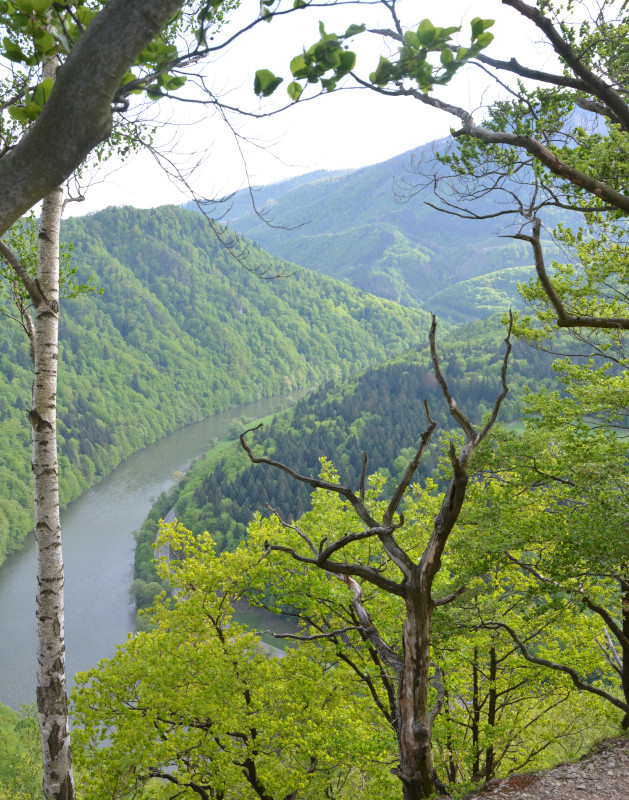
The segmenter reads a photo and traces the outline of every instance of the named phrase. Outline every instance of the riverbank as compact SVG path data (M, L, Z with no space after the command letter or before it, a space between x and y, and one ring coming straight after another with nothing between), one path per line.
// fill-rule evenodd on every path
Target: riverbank
M133 580L134 532L142 524L157 497L172 486L174 472L186 472L194 459L204 454L213 440L224 438L233 421L243 416L258 418L279 410L306 392L302 391L237 407L176 431L132 455L111 473L61 512L66 574L66 644L68 683L71 689L74 673L93 667L101 658L113 656L117 646L135 631L135 608L129 597L129 589ZM0 702L16 709L35 700L35 543L30 536L25 548L7 559L0 570Z

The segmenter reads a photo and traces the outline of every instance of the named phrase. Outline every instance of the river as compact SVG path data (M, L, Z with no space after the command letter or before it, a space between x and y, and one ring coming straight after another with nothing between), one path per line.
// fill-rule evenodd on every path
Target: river
M231 422L240 417L258 418L283 408L288 402L304 395L302 391L276 398L263 400L235 408L179 430L131 456L114 471L61 512L65 569L66 627L66 648L68 691L72 687L74 673L93 667L101 658L110 657L135 629L135 610L129 599L129 588L133 579L134 530L139 528L159 494L172 486L174 471L185 472L195 458L206 452L209 440L224 438ZM35 701L35 584L36 566L34 537L30 536L23 550L9 558L0 569L0 702L16 708Z

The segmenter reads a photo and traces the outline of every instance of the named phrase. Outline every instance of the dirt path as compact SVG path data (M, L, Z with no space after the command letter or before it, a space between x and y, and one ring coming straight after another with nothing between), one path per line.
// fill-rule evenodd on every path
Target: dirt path
M604 743L593 753L577 763L561 765L545 772L516 775L505 779L491 781L479 790L467 795L465 800L629 800L629 735Z

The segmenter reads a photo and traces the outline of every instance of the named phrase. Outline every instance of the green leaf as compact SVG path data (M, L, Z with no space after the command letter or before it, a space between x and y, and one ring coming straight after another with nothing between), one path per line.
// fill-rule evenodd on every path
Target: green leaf
M356 62L356 54L351 51L345 51L345 50L340 53L339 58L339 65L337 69L337 73L342 74L346 74L351 71L354 67Z
M404 41L406 45L412 48L417 49L419 48L420 44L419 38L417 33L408 29L404 34Z
M26 57L19 46L7 37L3 37L3 42L6 58L15 62L21 62L26 61Z
M54 85L54 80L51 78L46 78L38 84L33 94L33 100L38 106L42 107L47 101Z
M390 62L382 56L380 56L379 64L376 70L370 74L369 78L372 83L382 86L386 85L392 78L394 68L392 63Z
M479 35L476 39L476 43L480 48L484 48L488 46L492 42L494 38L493 34L488 32L484 32Z
M14 119L21 123L25 123L29 120L25 108L22 106L10 106L8 110L9 115Z
M146 92L147 97L152 100L157 100L163 97L164 95L159 86L155 84L151 84L151 85L147 87Z
M186 78L183 76L175 76L167 74L163 74L158 77L158 83L160 87L162 87L168 91L174 91L182 87L186 82Z
M271 95L283 80L281 77L277 77L270 71L266 69L255 71L254 87L254 91L256 95L263 97L267 97Z
M306 4L305 0L294 0L293 8L297 9L306 7L307 4Z
M53 3L53 0L30 0L30 3L34 10L36 14L41 15L45 14L45 12L49 10Z
M84 27L91 22L98 12L96 10L83 7L79 7L74 11L77 17Z
M293 58L290 63L290 69L293 76L297 78L306 78L311 70L304 53Z
M361 33L366 30L366 26L363 24L351 24L347 29L345 33L342 38L345 39L352 37Z
M287 88L287 93L288 91L289 96L294 102L298 101L303 91L303 87L299 84L295 82L291 82Z
M24 13L29 15L33 13L34 8L33 7L33 3L28 0L12 0L14 6L18 9Z
M477 17L471 21L472 35L473 40L477 39L486 29L494 25L494 20L484 19Z
M440 57L441 63L445 66L452 63L454 60L454 56L452 52L449 48L446 48L441 51Z
M434 40L436 32L435 28L428 19L424 19L420 24L417 30L417 36L420 43L427 46L431 44Z
M53 50L57 44L55 37L50 32L40 29L33 36L36 48L40 53L45 54Z

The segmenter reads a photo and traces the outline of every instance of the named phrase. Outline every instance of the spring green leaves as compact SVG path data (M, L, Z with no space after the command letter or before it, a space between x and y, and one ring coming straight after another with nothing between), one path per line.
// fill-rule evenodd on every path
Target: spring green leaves
M296 101L300 98L304 87L296 81L304 80L308 83L319 84L326 91L331 91L335 89L339 80L350 72L355 66L356 56L345 44L346 40L365 31L365 25L351 25L344 34L339 36L326 33L323 23L319 24L321 39L301 54L293 58L290 65L292 75L295 80L290 83L287 90L291 100ZM284 79L263 68L255 73L254 90L258 96L267 97L271 95Z
M26 127L37 119L53 88L53 82L50 78L37 83L37 70L43 59L57 56L62 62L101 8L102 3L88 0L76 0L70 8L49 0L0 0L0 55L15 65L15 82L14 101L8 108L9 115L20 125ZM179 61L179 53L173 41L180 27L180 21L174 18L169 29L149 44L140 54L123 79L121 87L134 83L133 88L124 94L145 92L148 98L154 100L182 87L186 81L184 76L173 72ZM225 4L220 0L209 5L217 7Z
M269 70L263 69L256 72L254 83L254 91L258 96L267 97L271 95L279 85L283 79L276 76Z
M389 60L381 56L378 66L370 75L370 81L377 86L384 87L392 83L397 85L409 79L416 84L422 92L430 92L434 86L448 83L458 70L492 42L494 36L486 30L493 25L493 21L474 18L471 23L471 41L469 47L458 47L452 41L452 35L460 31L460 27L435 27L428 19L424 19L415 31L407 30L404 35L402 47L399 48L397 60ZM439 55L439 63L430 58L431 54Z
M54 82L51 78L44 78L35 88L32 92L28 91L25 92L22 104L10 106L8 110L9 115L19 123L26 125L30 122L34 121L39 115L53 88Z
M65 8L65 13L60 12L52 0L1 0L0 5L0 24L7 34L2 41L2 55L9 60L30 67L36 66L44 56L68 53L87 25L96 16L98 9L88 6L84 0L75 4L71 14Z
M478 17L472 20L470 43L467 47L458 46L452 39L453 35L460 32L460 27L436 27L428 19L424 19L415 30L407 30L399 40L401 44L396 58L381 57L376 68L369 76L369 82L376 87L383 88L392 85L399 88L408 81L422 92L430 92L434 86L447 84L459 69L483 50L493 41L493 34L487 30L495 23ZM293 103L299 100L307 84L319 84L322 90L329 92L337 88L339 80L353 71L356 64L356 53L349 49L348 40L367 30L365 25L352 25L341 35L327 33L320 22L320 40L291 60L290 68L293 79L286 89ZM254 90L258 96L269 97L284 80L266 69L256 72Z

